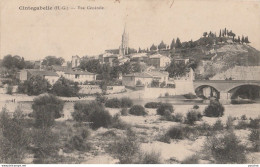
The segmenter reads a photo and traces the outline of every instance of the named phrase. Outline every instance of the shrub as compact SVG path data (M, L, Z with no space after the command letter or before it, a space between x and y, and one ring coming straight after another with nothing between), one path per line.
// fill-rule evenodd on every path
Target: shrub
M199 106L198 105L194 105L193 108L194 109L199 109Z
M157 114L159 115L163 115L161 116L165 115L166 111L170 111L168 112L173 113L174 111L173 106L171 104L167 103L162 103L157 109Z
M108 99L105 104L106 107L113 108L120 108L121 106L121 101L117 98L111 98L113 99Z
M90 136L90 131L88 129L84 128L85 129L81 129L78 133L80 134L73 135L65 145L65 152L69 152L75 150L81 151L85 151L90 149L90 145L87 141L86 139Z
M187 93L189 94L182 95L187 99L193 99L197 98L197 96L191 93Z
M29 146L30 139L27 133L26 128L23 123L24 122L24 118L17 115L20 115L16 112L21 112L23 111L18 111L16 110L13 118L10 117L6 108L3 108L1 112L0 113L0 160L1 163L23 163L23 159L25 158L25 154L28 153L27 147Z
M224 129L224 125L223 125L221 120L219 119L214 123L213 128L213 130L218 131L219 130L223 130Z
M196 155L192 155L184 159L181 163L184 164L198 164L199 162L199 157Z
M147 114L144 107L140 105L135 105L131 107L129 111L129 114L140 116L141 115L147 115Z
M255 129L259 128L260 124L260 118L255 118L257 119L250 119L249 127Z
M112 123L112 117L109 113L109 112L105 110L104 106L99 103L95 102L86 103L82 102L76 102L74 105L74 111L72 114L73 119L77 121L78 122L91 122L91 127L94 129L96 129L100 127L109 127Z
M173 117L174 121L177 122L182 122L183 120L183 114L179 113L176 113Z
M172 139L183 139L184 137L183 128L179 126L175 127L172 127L167 131L166 136L168 136Z
M121 99L121 107L125 108L129 108L133 105L133 101L129 98L128 97L124 97L122 98Z
M128 115L128 111L127 108L122 108L120 111L121 115L123 116L127 116Z
M48 128L45 128L41 129L33 129L32 133L31 131L33 149L34 158L33 163L40 164L50 163L49 162L49 161L58 155L59 146L58 145L58 136L51 131L52 130Z
M165 94L165 97L169 97L169 93L167 91Z
M67 79L63 77L60 77L55 83L52 87L52 88L51 92L56 95L61 96L69 97L78 96L78 93L80 89L77 82L74 82Z
M259 150L260 152L260 129L252 129L249 136L249 140L252 142L253 148L254 150L258 152Z
M238 129L246 129L248 127L248 123L244 120L240 120L236 126L235 128Z
M33 101L32 107L33 111L33 116L35 119L35 126L38 127L49 127L53 125L55 120L56 119L61 117L64 105L64 102L55 96L50 94L45 94L47 95L40 96L35 98Z
M20 83L18 86L18 92L20 93L24 93L30 95L37 95L51 91L50 90L51 86L47 80L42 77L37 75L38 76L33 76L28 80L23 83Z
M186 115L186 123L190 124L191 125L192 125L196 122L194 121L198 121L201 120L202 116L200 112L193 109L191 111L190 109Z
M234 122L234 118L232 116L228 116L228 118L226 122L226 128L228 129L232 129L234 127L234 123L232 122Z
M209 154L211 154L214 159L215 159L216 163L242 163L246 162L245 149L245 147L244 146L240 144L240 142L236 136L233 132L229 132L223 135L215 135L208 139L206 147L206 150L209 150Z
M141 152L139 156L139 161L138 159L137 164L160 164L161 162L161 154L158 152L153 151L151 152L147 152L143 153Z
M128 128L126 137L124 137L120 140L115 142L109 146L109 151L117 157L115 158L118 158L121 164L128 164L136 162L136 161L138 157L139 149L139 142L137 142L137 137L135 133L131 130L129 129Z
M241 120L247 120L247 119L246 115L242 115L241 118Z
M99 93L97 93L96 96L96 101L100 103L105 103L107 101L107 97Z
M212 100L211 100L209 105L205 108L204 113L205 116L210 117L220 117L224 115L224 108L221 103L218 102L220 101Z
M130 125L121 120L119 114L117 114L113 116L112 121L112 127L115 128L124 130L130 128Z
M145 104L145 108L158 108L161 104L161 102L149 102Z
M6 93L11 95L12 93L13 95L13 86L8 84L6 88Z

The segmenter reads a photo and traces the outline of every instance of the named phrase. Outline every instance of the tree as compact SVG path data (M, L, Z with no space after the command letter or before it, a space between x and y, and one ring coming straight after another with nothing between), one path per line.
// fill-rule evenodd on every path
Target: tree
M242 36L242 41L241 39L242 45L245 41L245 40L244 36Z
M21 58L20 56L14 55L16 56L8 55L4 57L2 62L2 66L3 66L8 69L23 69L25 66L25 62L23 57Z
M221 30L220 28L219 37L223 36L221 34Z
M171 44L170 47L171 50L175 48L175 39L173 39Z
M237 42L240 43L240 36L238 36L238 38Z
M250 43L247 36L246 38L245 36L245 42L246 44Z
M49 92L51 86L47 80L42 77L38 75L34 76L33 76L28 80L23 83L20 83L18 86L18 92L23 93L25 93L29 95L38 95L44 93Z
M178 77L182 76L186 74L186 67L185 63L181 62L183 63L175 63L174 59L173 61L171 61L170 65L167 67L166 71L170 72L169 73L169 77Z
M158 48L159 50L166 49L166 45L162 40L161 42L158 46Z
M54 94L60 96L70 97L77 96L80 88L79 89L78 83L71 81L63 77L60 77L55 83L52 88L51 91Z
M46 57L45 57L42 63L42 65L50 66L55 65L61 65L66 61L61 57L58 58L54 56L48 56Z
M141 48L139 46L138 53L141 53Z
M205 32L203 33L203 37L205 37L209 34L206 32Z
M177 37L176 42L175 48L181 48L182 46L181 42L179 38L178 39Z
M151 51L156 51L157 50L157 46L156 46L153 44L150 48Z
M225 37L227 35L227 31L225 27L224 32Z
M48 94L34 98L32 106L33 112L33 116L35 119L35 126L41 128L46 128L51 127L54 123L55 119L59 118L61 117L64 105L64 102L55 96L51 94Z
M93 59L84 59L80 62L80 66L79 67L83 70L85 70L92 73L100 73L100 69L102 68L100 63L99 60Z

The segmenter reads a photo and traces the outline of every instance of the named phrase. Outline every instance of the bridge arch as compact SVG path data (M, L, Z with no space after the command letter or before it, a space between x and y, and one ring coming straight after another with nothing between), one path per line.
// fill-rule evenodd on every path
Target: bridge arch
M195 92L198 97L207 98L213 97L217 99L221 98L220 97L220 91L216 88L211 85L207 84L203 85L199 85L198 87L195 87Z
M230 89L228 92L230 94L230 98L233 99L237 98L238 97L249 99L254 99L260 97L260 85L256 84L243 84L236 86Z

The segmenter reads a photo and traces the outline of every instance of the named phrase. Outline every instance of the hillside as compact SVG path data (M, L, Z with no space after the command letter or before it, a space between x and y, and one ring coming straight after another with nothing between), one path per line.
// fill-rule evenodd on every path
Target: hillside
M173 57L184 58L188 58L194 61L198 64L195 70L196 78L199 79L211 78L216 74L227 70L236 66L260 66L260 51L257 50L249 45L245 44L231 43L222 43L214 45L200 45L190 48L191 47L185 48L177 49L170 51L159 51L161 54L166 55Z

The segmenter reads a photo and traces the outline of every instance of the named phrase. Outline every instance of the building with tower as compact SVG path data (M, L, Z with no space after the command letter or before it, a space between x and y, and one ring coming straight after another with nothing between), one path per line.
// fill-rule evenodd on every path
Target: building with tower
M128 54L129 42L129 34L128 34L126 25L125 25L123 34L122 35L121 46L120 44L119 50L119 54L120 56L124 56Z

